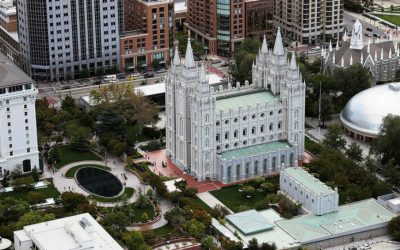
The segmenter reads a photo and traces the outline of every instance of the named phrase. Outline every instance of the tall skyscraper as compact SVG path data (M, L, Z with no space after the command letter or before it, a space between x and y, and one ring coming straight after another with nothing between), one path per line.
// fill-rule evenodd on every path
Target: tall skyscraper
M56 0L18 0L17 6L19 22L18 28L19 32L21 56L21 66L33 79L53 81L73 78L79 75L82 70L88 70L93 75L100 67L107 69L119 66L119 37L122 26L122 7L121 0L95 0L91 1L77 0L64 1Z
M343 17L344 5L344 0L276 0L276 24L282 28L283 35L290 40L298 41L304 44L317 44L330 42L330 40L335 41L340 38L344 27Z
M33 168L39 169L39 157L37 137L35 101L38 92L34 82L22 70L9 60L8 60L4 54L0 53L0 134L0 177L6 172L18 169L23 173L31 172Z

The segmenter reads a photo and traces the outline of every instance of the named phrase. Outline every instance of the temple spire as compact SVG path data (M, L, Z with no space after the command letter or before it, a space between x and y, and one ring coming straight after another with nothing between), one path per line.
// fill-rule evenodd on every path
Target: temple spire
M347 32L345 29L344 34L342 38L343 41L347 41L348 37L347 36Z
M175 66L179 66L181 62L180 59L179 55L178 46L175 46L174 56L173 61L173 63Z
M264 34L263 39L261 50L262 53L267 54L268 52L268 47L266 39L266 37Z
M353 65L353 58L351 54L350 59L349 65L351 65L349 66Z
M280 27L278 27L278 28L275 41L273 52L274 55L284 55L284 48L283 46L281 34Z
M190 68L195 67L195 63L192 49L190 39L190 35L189 33L187 48L186 47L185 61L184 65L186 68Z
M368 42L367 49L368 54L370 54L370 45L371 41L369 38Z
M207 83L205 68L204 63L202 63L201 66L199 74L199 79L200 83Z
M363 53L361 53L360 63L363 64L364 62Z
M384 54L383 47L381 50L381 54L380 59L383 60Z
M297 69L297 65L294 51L291 56L291 59L289 68L295 70Z
M341 61L341 67L344 67L344 58L342 56Z
M332 62L334 65L336 61L335 58L335 53L334 52L332 58Z
M392 51L390 47L389 52L388 58L391 59L392 55Z
M333 51L332 44L331 40L330 39L329 46L329 52L332 52Z

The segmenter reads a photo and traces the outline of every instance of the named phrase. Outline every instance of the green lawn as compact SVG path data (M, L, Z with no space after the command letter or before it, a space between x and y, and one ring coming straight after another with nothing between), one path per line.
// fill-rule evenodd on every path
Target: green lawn
M255 208L257 204L256 203L260 201L264 200L269 193L267 192L261 192L257 191L249 198L245 197L242 192L238 191L245 185L250 185L254 186L254 183L250 182L243 185L236 185L209 192L213 195L225 205L230 209L235 212L239 211L239 206L244 205L251 209ZM279 177L274 177L266 179L277 187L279 186Z
M65 175L66 178L74 178L76 172L80 169L86 167L91 167L98 168L109 171L111 170L111 168L99 165L80 165L73 167L68 170L67 171Z
M317 156L319 155L322 149L322 146L316 142L312 140L306 136L305 137L305 149L313 154Z
M121 201L127 199L128 199L133 195L135 191L134 189L130 187L126 187L124 191L124 193L119 196L111 198L103 197L95 195L89 195L90 198L99 202L116 202Z
M151 205L144 208L139 208L132 204L131 206L130 204L130 210L132 211L133 215L133 217L131 214L131 221L134 222L140 222L141 220L141 218L144 212L146 212L149 220L153 219L155 216L155 210L153 206Z
M373 14L378 17L394 24L395 25L396 25L400 26L400 16L392 15L377 14Z
M193 211L193 209L203 209L207 211L208 212L212 209L204 202L199 198L196 196L193 198L191 198L191 201L189 205Z
M161 227L153 230L154 235L159 237L163 237L168 235L169 234L174 231L174 228L169 224L166 225Z
M63 146L58 146L58 148L60 155L61 160L57 162L56 161L55 167L58 169L67 164L79 161L90 160L96 160L100 161L103 159L96 154L90 151L82 151L84 152L73 150L70 146L66 145L61 145ZM51 149L54 150L54 149L55 148Z
M60 192L53 186L47 186L49 187L33 190L33 191L41 193L46 197L44 198L56 198L60 196ZM27 196L28 192L20 192L12 191L14 192L10 192L2 193L0 195L0 199L4 199L8 197L13 197L18 199L27 200Z

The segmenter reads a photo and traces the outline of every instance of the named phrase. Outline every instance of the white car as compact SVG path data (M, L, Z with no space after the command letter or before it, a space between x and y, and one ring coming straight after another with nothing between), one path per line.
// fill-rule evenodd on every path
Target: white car
M80 87L85 87L87 85L85 83L81 83L77 86Z

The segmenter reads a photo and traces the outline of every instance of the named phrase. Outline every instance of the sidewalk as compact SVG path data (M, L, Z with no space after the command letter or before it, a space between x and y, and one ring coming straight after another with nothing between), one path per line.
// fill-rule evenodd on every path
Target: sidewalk
M221 202L211 194L208 192L204 192L202 193L198 193L197 196L211 208L213 208L217 205L218 205L225 208L232 214L234 214L234 212L227 207Z

